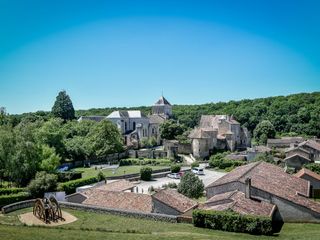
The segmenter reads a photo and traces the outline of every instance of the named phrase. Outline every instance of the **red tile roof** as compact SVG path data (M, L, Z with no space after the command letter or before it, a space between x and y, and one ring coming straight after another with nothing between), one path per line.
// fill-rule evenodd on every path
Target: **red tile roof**
M91 189L82 193L88 198L82 203L85 204L94 205L103 207L119 209L131 211L135 211L147 213L151 213L153 209L153 205L151 196L146 194L140 194L129 192L124 192L106 191L98 189Z
M197 206L198 204L197 202L179 193L175 190L169 189L164 189L159 191L152 195L153 198L165 204L170 207L175 209L180 212L183 213Z
M317 142L313 140L309 140L305 141L299 144L299 146L307 146L318 151L320 151L320 143Z
M320 175L308 169L304 168L303 167L300 171L295 174L296 177L301 178L306 175L311 177L315 179L320 181Z
M239 167L224 176L211 184L206 188L208 188L229 183L230 182L237 182L245 183L245 179L251 178L252 187L257 188L274 195L287 200L303 206L313 210L320 213L320 204L308 199L310 186L308 181L301 179L289 174L285 173L283 169L275 165L264 162L256 162L243 166Z
M137 186L129 181L125 180L119 180L117 181L116 181L97 187L97 189L108 191L124 191L129 190Z
M275 205L262 201L258 201L248 198L246 198L244 193L236 190L236 191L227 192L222 194L215 195L207 201L203 207L204 209L217 210L226 210L231 209L241 214L257 215L262 216L272 216L275 208Z

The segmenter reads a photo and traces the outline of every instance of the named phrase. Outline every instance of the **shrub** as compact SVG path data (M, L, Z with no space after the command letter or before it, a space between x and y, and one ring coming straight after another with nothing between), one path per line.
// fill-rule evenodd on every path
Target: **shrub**
M226 153L217 153L217 154L212 156L209 161L209 166L212 168L226 169L226 170L230 171L234 169L234 168L245 164L245 162L244 161L236 160L225 159L226 154L227 156L227 151Z
M29 199L30 197L29 193L25 192L19 192L17 193L5 195L1 195L0 198L0 207L6 206L6 205L21 201L23 201Z
M42 172L38 172L33 180L29 183L28 188L28 189L33 197L43 197L44 193L50 191L55 191L57 187L57 176L53 174L49 174L43 171Z
M166 184L164 184L163 183L162 188L166 189L170 188L175 189L177 189L178 185L174 182L170 182Z
M75 192L76 192L76 188L87 185L95 183L98 181L96 177L89 177L91 178L86 178L69 181L64 183L60 183L58 187L58 190L61 191L65 191L67 195L68 194L71 194Z
M199 167L200 165L201 164L197 161L193 162L192 161L191 168Z
M316 163L309 163L311 164L306 164L304 167L318 174L320 174L320 164Z
M181 180L178 186L178 192L190 198L198 198L202 196L203 195L204 187L202 180L200 180L198 176L197 176L191 172L186 172L181 178Z
M271 218L265 217L256 216L244 215L239 214L232 211L215 211L197 210L193 210L193 222L194 226L199 227L234 232L238 232L254 234L259 235L271 235L276 232L280 231L281 229L274 230L272 226L273 226Z
M181 167L179 164L175 164L171 165L171 172L174 173L178 173L180 171Z
M98 182L103 181L106 179L106 178L102 171L99 171L98 175L97 173L97 180Z
M56 173L56 174L58 178L58 182L65 182L73 180L80 179L82 178L82 172L70 171L72 172L60 172Z
M129 159L121 159L119 163L119 166L126 166L133 165L131 160Z
M27 190L24 188L0 188L0 195L7 195L14 194L22 192L24 192Z
M140 169L140 176L141 180L148 181L150 181L152 177L152 168L148 167L144 167Z

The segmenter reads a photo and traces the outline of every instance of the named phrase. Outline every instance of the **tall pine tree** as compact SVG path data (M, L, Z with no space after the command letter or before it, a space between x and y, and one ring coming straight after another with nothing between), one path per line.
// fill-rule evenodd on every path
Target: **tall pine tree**
M52 108L52 114L56 117L60 118L66 121L69 120L71 120L75 118L75 113L72 102L70 98L67 94L66 91L60 91Z

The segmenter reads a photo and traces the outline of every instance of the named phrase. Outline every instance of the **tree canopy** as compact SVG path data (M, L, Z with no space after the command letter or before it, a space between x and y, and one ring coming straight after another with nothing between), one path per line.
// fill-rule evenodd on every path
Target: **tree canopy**
M271 122L267 120L262 120L257 126L254 131L254 137L257 142L261 144L266 144L268 138L275 138L276 132L275 128Z
M52 108L52 113L54 117L63 119L64 120L71 120L75 118L75 111L71 100L69 96L70 95L67 95L66 91L60 91Z

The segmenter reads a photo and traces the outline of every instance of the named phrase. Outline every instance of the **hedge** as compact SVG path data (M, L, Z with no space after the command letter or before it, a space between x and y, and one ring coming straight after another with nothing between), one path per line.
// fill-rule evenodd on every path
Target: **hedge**
M141 180L148 181L150 181L152 177L152 168L148 167L144 167L140 169L140 176Z
M247 162L237 160L219 159L211 159L209 162L209 166L213 168L225 169L229 168L231 169L245 164Z
M58 186L58 190L61 191L65 191L67 195L68 194L71 194L76 192L76 188L83 186L92 184L98 182L98 179L95 177L89 177L91 178L86 178L82 179L72 180L67 182L61 183Z
M73 180L81 179L82 177L82 172L78 172L72 171L70 172L59 172L56 174L58 177L58 182L67 182Z
M15 194L20 192L24 192L27 190L24 188L0 188L0 196L3 195Z
M123 166L138 165L154 165L167 166L172 164L171 160L167 159L132 159L128 158L130 159L121 159L119 163L119 166Z
M19 192L17 193L5 195L1 195L0 198L0 207L6 206L6 205L26 200L30 198L30 196L28 192Z
M265 217L245 215L242 215L232 211L217 211L197 210L193 210L193 222L194 226L199 227L232 232L237 232L253 234L258 235L271 235L275 233L273 227L271 218Z

